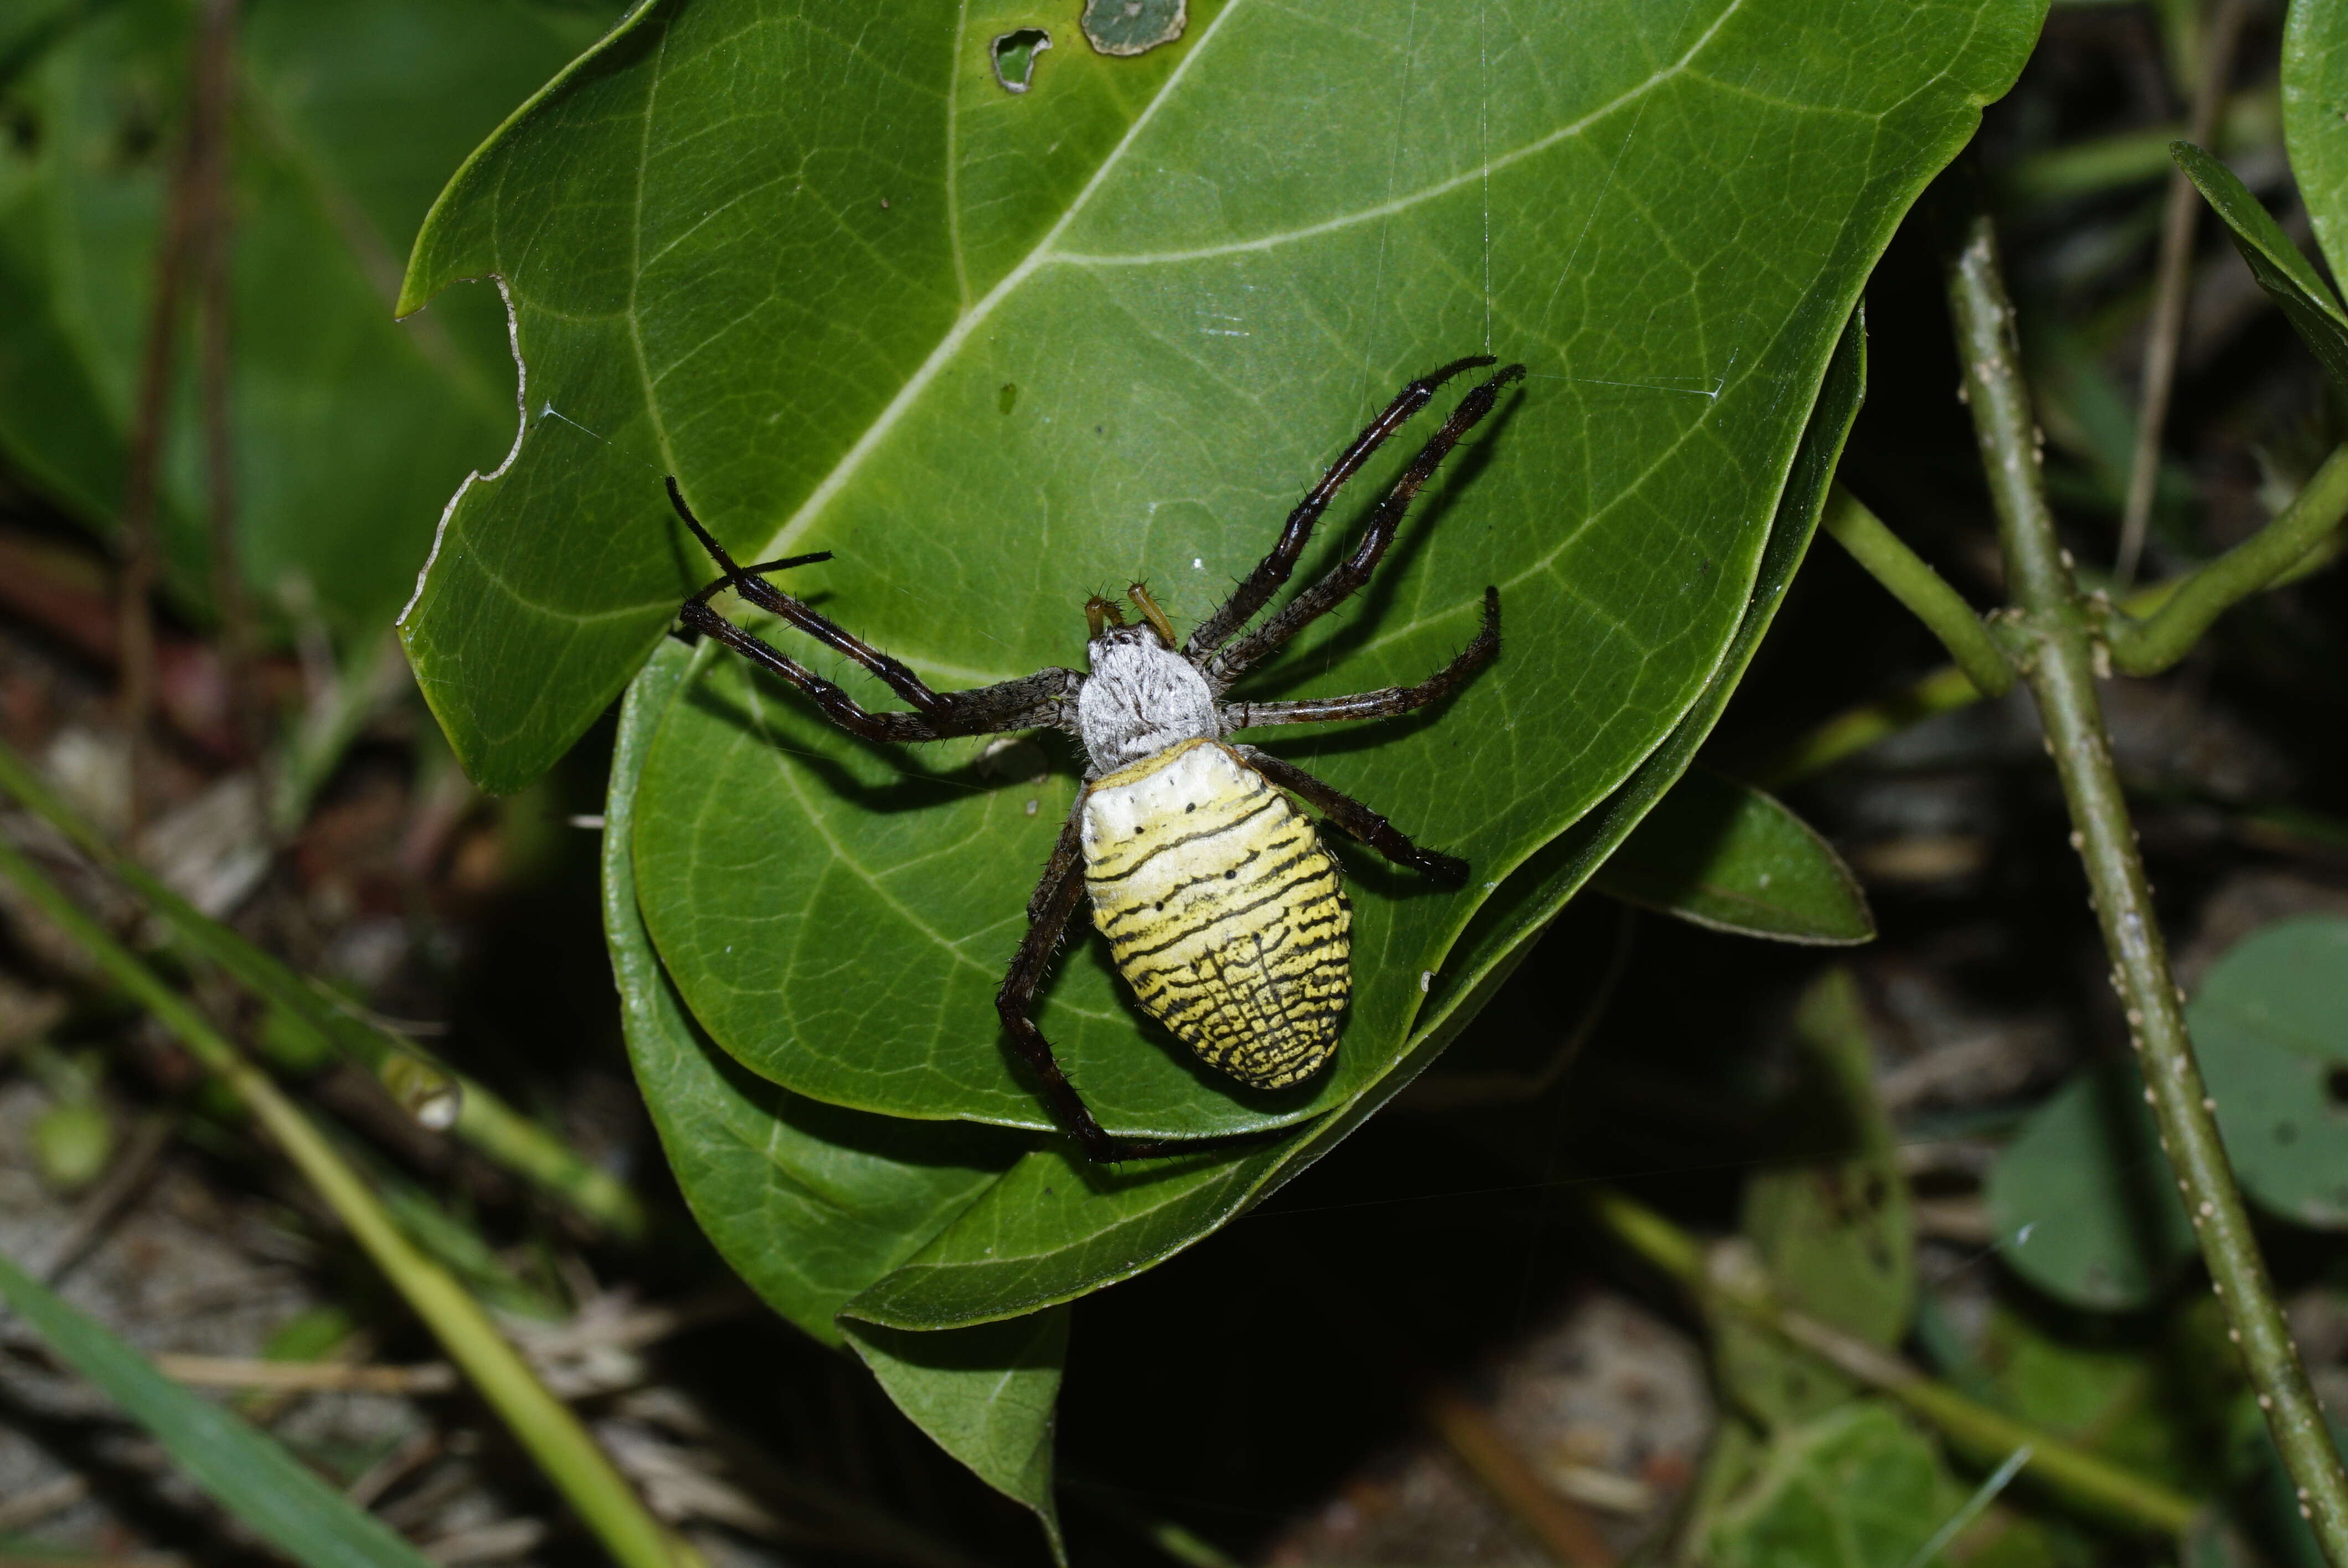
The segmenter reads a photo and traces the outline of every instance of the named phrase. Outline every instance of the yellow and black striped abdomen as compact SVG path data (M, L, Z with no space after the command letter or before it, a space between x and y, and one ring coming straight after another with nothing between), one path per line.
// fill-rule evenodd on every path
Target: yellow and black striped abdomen
M1256 1088L1278 1088L1311 1077L1333 1054L1350 989L1350 912L1336 862L1320 844L1310 821L1230 746L1201 738L1183 743L1094 782L1085 802L1081 840L1096 925L1109 939L1117 965L1144 1007L1210 1064Z

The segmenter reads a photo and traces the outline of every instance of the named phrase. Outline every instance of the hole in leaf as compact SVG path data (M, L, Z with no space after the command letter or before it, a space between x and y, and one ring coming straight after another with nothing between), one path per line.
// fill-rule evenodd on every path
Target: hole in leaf
M1088 42L1097 53L1115 56L1132 56L1179 37L1187 24L1187 0L1087 0L1080 22Z
M2325 1075L2324 1085L2328 1103L2334 1111L2348 1111L2348 1064L2338 1064L2329 1069Z
M162 142L162 128L157 113L144 102L135 102L128 106L116 132L114 152L118 166L137 168L154 159Z
M1053 46L1048 32L1041 28L1023 28L996 36L989 47L996 81L1010 94L1023 94L1030 90L1039 56Z

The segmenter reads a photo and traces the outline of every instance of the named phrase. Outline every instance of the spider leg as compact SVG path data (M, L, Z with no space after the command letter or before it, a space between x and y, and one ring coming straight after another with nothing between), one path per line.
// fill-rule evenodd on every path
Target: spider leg
M1290 515L1274 547L1223 603L1193 630L1181 651L1194 659L1214 651L1242 628L1286 582L1316 523L1335 494L1401 425L1426 405L1442 384L1465 371L1495 363L1491 355L1461 358L1406 384L1378 417L1363 431Z
M1388 548L1408 507L1454 446L1492 410L1502 389L1527 374L1521 364L1509 365L1469 392L1420 451L1375 508L1351 554L1264 623L1208 658L1202 671L1219 692L1295 635L1303 626L1331 610L1365 584Z
M909 712L870 712L860 706L847 692L717 613L700 596L685 602L678 617L686 627L715 638L761 668L801 690L828 721L860 738L872 741L917 742L943 738L944 734L923 714Z
M1336 697L1282 702L1218 703L1218 711L1226 733L1251 727L1401 715L1440 700L1460 688L1496 656L1498 650L1499 608L1497 588L1487 587L1483 625L1475 638L1444 667L1421 682Z
M1273 784L1303 798L1348 835L1368 845L1392 862L1420 872L1444 885L1457 886L1467 882L1469 867L1463 859L1417 846L1380 814L1292 764L1250 746L1237 748L1248 762Z
M870 671L919 712L937 717L950 705L945 697L931 689L901 661L862 641L801 601L774 588L756 573L829 559L829 551L747 569L737 566L720 544L690 510L674 475L664 480L675 510L726 576L695 597L704 604L720 587L730 586L747 600L781 618Z
M922 742L1057 725L1063 722L1065 704L1082 680L1075 671L1055 668L985 688L942 693L943 711L936 714L866 711L844 690L716 612L701 595L683 606L679 619L685 626L711 637L804 692L826 720L862 739L884 742Z
M718 641L806 693L829 721L861 738L879 741L916 742L1060 724L1064 702L1082 679L1071 671L1054 669L976 690L939 692L929 688L898 661L871 648L802 602L777 589L756 574L831 559L828 551L739 567L690 512L673 477L666 483L678 513L726 574L694 595L679 610L682 623ZM858 661L913 703L915 713L872 712L860 706L841 688L721 615L708 601L727 587Z
M1014 1046L1039 1082L1045 1100L1092 1162L1108 1163L1163 1153L1169 1145L1163 1142L1140 1143L1114 1139L1097 1122L1060 1067L1033 1016L1035 1000L1054 954L1082 899L1084 891L1080 839L1083 799L1081 792L1027 907L1029 928L1006 973L996 999L997 1011Z

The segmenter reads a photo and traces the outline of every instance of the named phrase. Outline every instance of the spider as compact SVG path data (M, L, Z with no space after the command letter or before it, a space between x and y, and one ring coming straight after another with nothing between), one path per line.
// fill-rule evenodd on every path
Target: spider
M1481 630L1457 657L1421 683L1337 697L1276 702L1222 702L1232 682L1367 582L1416 495L1525 367L1511 364L1467 393L1378 503L1347 557L1259 626L1246 630L1283 585L1333 496L1448 380L1495 359L1471 355L1407 384L1292 512L1274 547L1231 596L1183 641L1143 583L1127 589L1141 624L1127 625L1120 604L1097 595L1086 600L1088 673L1056 667L981 689L933 692L908 668L765 580L764 574L829 559L829 551L739 567L692 513L674 477L665 482L675 509L724 574L684 602L678 618L799 690L830 723L870 742L920 742L1057 726L1081 741L1088 764L1077 799L1027 906L1028 928L996 997L1001 1021L1059 1121L1097 1163L1163 1153L1173 1144L1116 1140L1098 1124L1056 1061L1032 1013L1048 963L1084 895L1139 1004L1213 1066L1253 1088L1281 1088L1310 1079L1333 1057L1350 989L1350 909L1338 865L1287 796L1302 797L1338 828L1399 865L1456 887L1468 877L1464 860L1417 846L1378 813L1284 760L1225 737L1260 726L1398 716L1457 691L1498 652L1498 590L1485 589ZM722 616L709 601L726 588L870 671L910 705L911 712L870 712L839 686Z

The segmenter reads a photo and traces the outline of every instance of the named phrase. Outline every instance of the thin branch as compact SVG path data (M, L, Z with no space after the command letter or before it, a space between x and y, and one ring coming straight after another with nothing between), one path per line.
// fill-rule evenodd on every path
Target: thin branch
M1747 768L1730 770L1760 789L1776 791L1813 775L1930 718L1972 705L1984 696L1962 670L1952 664L1928 674L1891 695L1855 705L1821 723Z
M241 760L256 755L261 746L252 671L253 640L236 542L234 454L230 420L232 306L233 216L231 191L232 149L230 118L233 96L238 0L207 0L201 13L194 123L202 155L195 179L195 243L200 253L198 399L201 412L214 605L219 622L228 701L228 728Z
M1973 609L1925 561L1895 535L1874 513L1838 482L1833 486L1820 525L1875 579L1941 640L1973 687L1987 695L1998 695L2012 688L2015 671Z
M2332 538L2348 517L2348 445L2336 447L2286 508L2254 535L2173 583L2158 609L2142 621L2116 617L2103 629L2115 667L2129 674L2154 674L2182 659L2224 610L2271 586Z
M1707 1252L1700 1242L1665 1218L1618 1192L1600 1187L1590 1197L1591 1213L1604 1228L1701 1300L1724 1307L1820 1358L1854 1380L1900 1403L1944 1433L1954 1444L1985 1462L1995 1462L2027 1449L2026 1473L2077 1505L2135 1528L2179 1534L2199 1512L2195 1501L1955 1391L1877 1346L1780 1306L1750 1252Z
M1451 1452L1518 1522L1533 1534L1555 1561L1568 1568L1612 1568L1619 1560L1581 1508L1559 1494L1539 1476L1488 1419L1466 1399L1448 1390L1437 1389L1425 1402L1426 1418Z
M2099 706L2091 617L2059 545L2044 497L2036 434L1991 223L1980 215L1969 220L1951 265L1951 296L1969 405L2000 522L2006 569L2027 651L2024 665L2061 781L2151 1105L2210 1275L2268 1424L2318 1541L2333 1568L2348 1568L2348 1481L2276 1299L2217 1129L2214 1109L2199 1072Z
M357 1391L391 1394L447 1392L457 1385L455 1370L445 1363L434 1362L412 1365L350 1364L324 1361L288 1361L178 1354L159 1354L152 1358L157 1369L175 1380L192 1387L290 1391Z
M26 1491L0 1502L0 1532L16 1534L77 1503L88 1495L92 1488L87 1477L75 1472Z
M2175 170L2169 145L2188 137L2190 127L2182 119L2052 147L2020 157L1996 176L2001 209L2058 201L2134 184L2148 184ZM2225 157L2281 145L2281 92L2271 84L2230 95L2220 120L2213 150Z
M310 1119L191 1002L161 979L15 848L0 839L0 876L5 876L228 1088L333 1210L576 1512L622 1568L678 1568L676 1546L569 1408L555 1397L457 1279L408 1239L377 1195Z
M2170 174L2140 388L2137 434L2114 577L2123 589L2135 579L2157 488L2163 433L2171 397L2188 296L2193 243L2202 200L2182 169ZM2247 0L2217 0L2200 55L2188 138L2199 147L2211 145L2226 99L2237 45L2248 7Z
M2334 451L2281 514L2224 555L2182 576L2137 589L2116 607L2089 606L2103 617L2101 630L2116 670L2134 675L2155 674L2179 661L2224 611L2256 593L2291 580L2298 569L2332 540L2348 518L2348 445ZM1846 709L1737 775L1773 791L1807 777L1927 719L1970 705L1984 695L1962 669L1951 664L1924 676L1899 692Z
M164 217L156 249L151 295L128 446L119 543L124 566L118 588L119 712L129 746L129 826L134 833L144 816L148 729L155 694L155 641L150 602L160 566L155 527L164 438L178 340L183 286L198 219L204 152L201 120L192 105L201 97L201 65L191 71L191 112L167 193ZM197 46L200 59L203 38L200 30Z

